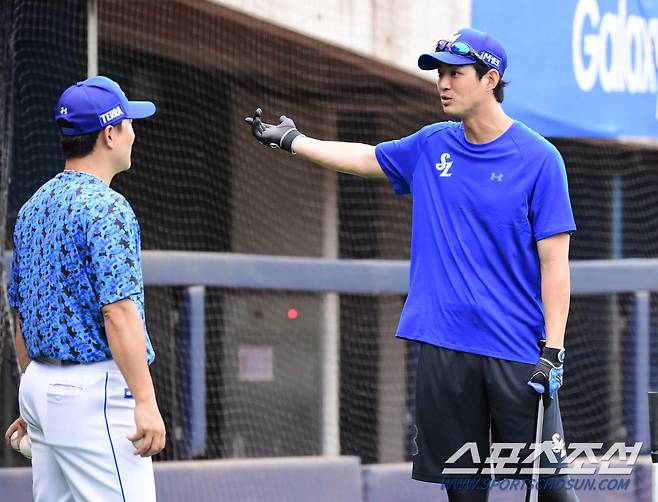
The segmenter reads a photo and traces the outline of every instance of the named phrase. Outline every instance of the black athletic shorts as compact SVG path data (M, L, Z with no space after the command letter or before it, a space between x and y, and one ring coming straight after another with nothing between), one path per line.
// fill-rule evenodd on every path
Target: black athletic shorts
M528 385L534 365L510 361L447 349L422 343L417 371L416 390L416 435L413 447L413 479L431 482L445 482L450 479L461 478L504 478L530 479L531 473L522 473L520 469L532 469L532 461L528 459L535 450L529 447L535 440L538 395ZM541 455L541 467L545 476L559 473L559 469L567 466L562 462L566 456L563 430L557 397L545 408L543 435L545 453ZM510 458L509 462L498 463L497 467L507 469L503 472L492 472L490 463L485 462L493 450L491 444L514 443L513 448L503 448L494 458ZM463 448L464 455L456 455Z

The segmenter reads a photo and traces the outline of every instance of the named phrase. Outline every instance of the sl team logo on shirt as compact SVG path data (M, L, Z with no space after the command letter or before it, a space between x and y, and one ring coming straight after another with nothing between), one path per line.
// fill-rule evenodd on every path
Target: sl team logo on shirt
M441 156L441 163L436 163L435 168L442 173L439 175L442 177L449 177L453 174L449 172L454 162L450 161L450 154L444 152Z

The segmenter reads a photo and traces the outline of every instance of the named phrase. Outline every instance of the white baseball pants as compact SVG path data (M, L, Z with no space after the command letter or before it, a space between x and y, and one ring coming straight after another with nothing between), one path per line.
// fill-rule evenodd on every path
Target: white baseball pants
M135 448L126 437L135 431L134 412L134 401L123 378L114 361L66 366L59 366L33 361L29 365L20 383L19 402L21 417L28 423L28 433L32 441L33 496L36 502L78 502L85 501L150 502L156 499L152 459L134 455Z

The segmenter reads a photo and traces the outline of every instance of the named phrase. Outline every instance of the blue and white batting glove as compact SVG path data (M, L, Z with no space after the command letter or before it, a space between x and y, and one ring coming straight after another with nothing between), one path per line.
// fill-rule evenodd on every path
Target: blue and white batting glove
M535 367L531 378L528 384L539 392L539 386L543 389L541 393L545 393L548 389L548 398L553 399L563 383L563 365L565 357L565 350L561 349L544 346L541 356Z

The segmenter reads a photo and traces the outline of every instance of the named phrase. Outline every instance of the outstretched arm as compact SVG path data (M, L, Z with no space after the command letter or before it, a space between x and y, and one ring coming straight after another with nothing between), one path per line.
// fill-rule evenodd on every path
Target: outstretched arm
M324 141L307 137L298 131L293 121L285 116L281 116L278 125L267 124L262 121L262 112L259 107L253 116L245 119L252 127L252 133L256 139L264 145L282 149L298 155L330 170L366 177L386 177L376 158L374 146L360 143Z

